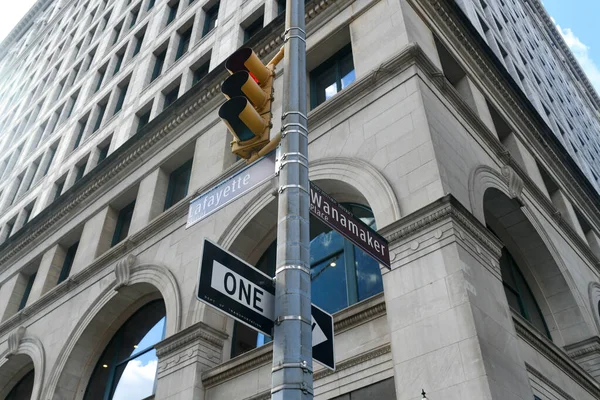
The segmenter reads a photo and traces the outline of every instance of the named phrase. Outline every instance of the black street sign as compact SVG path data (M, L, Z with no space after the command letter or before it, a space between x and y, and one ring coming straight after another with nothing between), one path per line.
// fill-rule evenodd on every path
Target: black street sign
M372 257L380 263L391 269L388 241L347 210L334 199L313 183L311 181L310 186L310 212L321 221L338 232Z
M312 323L312 351L313 359L328 368L335 371L334 342L334 332L333 317L313 304L311 305Z
M205 239L201 261L199 282L197 296L203 302L224 312L240 322L268 336L272 336L274 308L274 302L275 288L272 282L272 278L209 241Z
M199 282L197 296L199 300L227 314L238 321L272 338L274 322L274 310L275 288L270 277L259 270L213 243L205 239L201 258ZM329 314L312 304L311 312L312 316L312 332L313 358L326 367L335 370L333 317Z

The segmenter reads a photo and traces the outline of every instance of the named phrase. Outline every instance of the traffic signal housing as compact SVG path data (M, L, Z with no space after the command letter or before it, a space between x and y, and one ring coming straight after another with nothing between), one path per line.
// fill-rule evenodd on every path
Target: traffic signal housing
M221 88L222 92L228 100L219 108L219 116L226 124L234 139L231 143L232 152L237 155L251 162L275 148L279 140L279 135L274 139L270 140L271 116L271 104L273 100L273 82L275 67L283 56L283 48L266 66L261 62L251 48L241 48L231 55L227 60L225 65L231 76L226 79Z

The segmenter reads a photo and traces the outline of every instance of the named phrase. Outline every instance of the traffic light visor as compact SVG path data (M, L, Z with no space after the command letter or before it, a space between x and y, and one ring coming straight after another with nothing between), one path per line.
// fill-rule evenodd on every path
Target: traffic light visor
M253 139L262 134L267 126L267 122L263 119L253 107L251 103L244 97L233 97L221 106L219 110L219 117L225 121L233 135L241 142Z
M251 48L241 48L232 54L227 60L225 65L228 71L233 74L240 71L248 71L252 76L256 78L261 86L265 84L271 75L271 71L261 62Z
M229 99L240 96L245 97L256 107L259 108L264 105L268 98L267 94L260 87L249 74L247 71L240 71L235 73L225 80L221 89L225 96Z

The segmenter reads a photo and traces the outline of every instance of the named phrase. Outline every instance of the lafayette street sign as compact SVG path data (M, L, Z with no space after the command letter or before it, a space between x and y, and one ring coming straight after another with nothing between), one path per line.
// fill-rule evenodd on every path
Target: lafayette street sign
M212 307L219 309L238 321L270 337L272 336L274 324L274 309L275 289L271 278L254 267L209 241L205 239L202 253L197 298L201 301ZM312 316L312 328L313 358L320 363L329 368L335 370L335 363L333 345L334 336L333 325L333 317L313 304L311 312Z
M372 257L390 269L390 261L388 241L343 207L334 199L311 182L310 185L310 212L316 217L327 225L341 234Z
M273 177L275 173L275 152L273 152L241 170L191 201L189 206L188 217L186 228L190 227L251 190L258 185Z

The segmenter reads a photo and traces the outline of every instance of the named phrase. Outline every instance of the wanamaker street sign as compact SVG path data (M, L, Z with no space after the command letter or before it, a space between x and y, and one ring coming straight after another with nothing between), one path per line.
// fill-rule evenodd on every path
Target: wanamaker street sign
M201 260L197 298L208 305L222 311L242 323L270 337L272 336L274 321L275 288L269 276L213 243L205 239ZM320 363L331 369L335 370L333 317L313 304L311 309L312 319L312 330L313 358Z
M372 257L390 269L390 261L388 241L342 206L334 199L311 182L310 185L310 212L316 217L330 227L337 231Z

